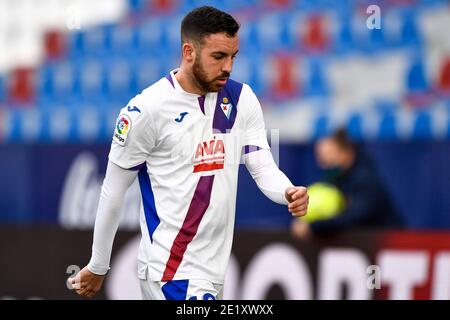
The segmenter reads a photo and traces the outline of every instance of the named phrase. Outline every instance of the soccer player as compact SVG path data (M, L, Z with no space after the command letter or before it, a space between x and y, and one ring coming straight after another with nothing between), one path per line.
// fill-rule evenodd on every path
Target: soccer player
M136 96L122 109L118 118L109 155L109 160L103 185L95 224L91 261L69 282L79 285L76 291L80 296L92 297L100 288L108 270L113 241L121 217L119 213L125 193L134 180L138 177L141 193L141 240L138 257L138 275L143 299L220 299L225 273L231 250L234 226L238 171L241 155L246 166L261 191L273 201L286 205L293 216L304 216L307 210L308 198L306 187L294 187L287 177L280 171L273 160L267 140L261 107L257 98L249 86L229 79L238 49L238 24L232 16L212 7L205 6L195 9L185 16L181 24L182 56L181 66Z

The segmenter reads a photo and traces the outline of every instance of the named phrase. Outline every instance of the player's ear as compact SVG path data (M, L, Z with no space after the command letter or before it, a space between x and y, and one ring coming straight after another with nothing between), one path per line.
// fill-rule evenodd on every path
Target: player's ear
M191 43L187 42L185 44L184 42L182 48L183 56L186 60L186 61L190 62L194 61L195 57L195 51L194 47Z

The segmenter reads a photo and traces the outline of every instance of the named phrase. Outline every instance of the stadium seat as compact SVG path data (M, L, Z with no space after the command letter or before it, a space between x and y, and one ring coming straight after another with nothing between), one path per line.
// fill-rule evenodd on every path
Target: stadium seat
M303 43L304 49L310 52L323 52L329 48L329 36L327 32L325 24L325 20L323 16L316 14L312 14L314 15L309 16L307 20L306 27L305 25L306 30L303 36Z
M256 30L256 38L257 48L264 51L268 52L272 52L283 49L286 44L282 44L282 35L284 27L284 23L283 18L280 14L266 14L259 19L255 26Z
M97 26L85 31L84 38L84 42L83 51L87 58L94 58L101 59L108 54L107 50L109 46L111 34L111 30L112 26L108 25L101 26Z
M79 83L79 90L80 98L92 101L97 103L106 93L105 87L106 81L106 75L102 64L100 60L94 59L88 59L79 65L78 68L80 68Z
M248 54L257 55L262 52L262 48L259 42L260 39L258 35L257 27L255 22L247 19L239 31L240 41L240 51L245 52Z
M147 5L150 0L127 0L128 9L133 12L134 11L139 12L137 11L142 11Z
M312 137L313 140L316 140L326 136L330 133L329 123L329 119L327 115L325 114L321 114L315 121Z
M246 83L248 84L254 81L253 78L254 73L253 70L252 59L249 55L244 52L239 52L236 58L234 63L233 68L232 78L240 82Z
M415 107L422 107L427 105L431 102L432 98L429 85L428 80L425 73L423 61L419 58L416 58L411 65L407 73L406 84L407 93L406 94L406 100L409 105Z
M416 119L413 127L412 134L412 138L417 140L422 139L429 139L433 138L431 118L429 113L424 111L419 111L416 116Z
M152 18L142 24L137 26L136 35L136 43L138 52L142 54L151 54L160 53L163 42L163 26L164 22L160 19L156 18Z
M45 56L47 61L53 61L61 59L65 57L66 51L65 35L61 31L55 30L48 30L44 35Z
M384 49L386 45L385 44L385 33L383 28L379 29L373 29L369 31L369 37L367 46L368 52L367 51L368 54L375 53L379 51Z
M78 106L76 114L74 119L76 130L75 129L76 138L81 141L87 143L93 142L101 138L102 133L104 130L105 121L104 120L104 109L99 109L98 106L90 104L85 105L81 105ZM113 127L111 126L110 130L112 133Z
M274 55L272 59L273 68L274 72L273 77L270 77L271 89L272 94L276 98L291 98L298 94L300 89L299 79L297 75L298 71L298 59L296 56L288 54Z
M112 26L110 30L109 29L110 34L110 38L108 50L109 54L116 55L120 55L125 57L129 57L136 49L137 46L136 41L136 29L130 26L126 25L118 25L116 26Z
M6 78L4 76L0 75L0 106L1 108L2 104L6 102L5 99L6 101Z
M397 129L397 123L396 118L393 112L389 112L387 111L383 113L382 112L378 133L377 139L382 140L380 141L387 140L394 140L398 138Z
M133 68L135 75L135 82L136 92L140 92L154 82L158 80L165 75L165 73L171 70L165 69L166 64L168 67L169 61L164 63L163 58L157 58L153 56L146 56L146 55L138 58L133 66Z
M351 21L352 17L348 13L343 15L339 16L338 30L337 35L334 39L333 46L335 53L340 54L345 54L353 49L353 37Z
M34 70L30 68L23 67L21 68L16 68L10 73L10 77L7 96L7 100L14 104L24 107L29 107L31 103L35 97L35 83Z
M104 61L103 69L105 72L105 89L107 97L111 99L119 99L128 97L133 94L135 89L134 74L128 59L118 58L111 58Z
M450 98L450 57L446 57L448 58L444 59L438 76L437 88L439 92L442 96L446 98Z
M303 44L302 42L302 38L304 31L303 25L306 17L305 13L295 10L294 11L286 13L285 18L284 16L285 21L284 38L285 36L284 42L289 49L294 50L300 50Z
M356 141L360 141L363 139L364 135L363 128L362 117L360 113L355 113L351 115L350 116L347 123L347 129L351 137Z
M324 72L324 68L325 60L323 59L312 58L308 64L309 68L308 77L304 86L304 91L305 95L314 96L327 96L329 93L329 89Z
M153 13L161 14L162 13L166 14L174 11L177 7L177 1L175 0L147 0L150 12Z
M40 98L44 97L57 102L61 102L68 103L74 94L77 81L77 75L74 65L69 61L63 61L61 62L46 64L41 70L39 74L39 92Z
M401 30L401 41L402 45L418 45L421 43L418 29L416 23L416 18L414 14L414 13L407 11L409 12L405 12L403 19L403 24Z
M407 90L414 93L419 92L424 92L429 88L425 73L424 66L423 62L419 59L416 59L411 65L409 70L407 74Z

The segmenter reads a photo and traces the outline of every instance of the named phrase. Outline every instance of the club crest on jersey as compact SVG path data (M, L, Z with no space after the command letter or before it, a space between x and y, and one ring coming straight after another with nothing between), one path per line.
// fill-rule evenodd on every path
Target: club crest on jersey
M233 106L227 97L224 97L222 100L222 104L221 102L220 106L225 115L229 120L231 113L231 111Z
M224 168L225 149L223 140L215 139L210 140L202 142L198 144L195 154L194 161L194 168L193 172L202 172L215 170Z
M114 139L119 145L124 146L127 138L127 136L131 128L131 120L129 116L125 114L121 114L118 118L114 134Z

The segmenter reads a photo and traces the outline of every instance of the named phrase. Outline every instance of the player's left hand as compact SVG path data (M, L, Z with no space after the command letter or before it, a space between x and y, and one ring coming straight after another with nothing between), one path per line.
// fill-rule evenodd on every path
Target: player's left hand
M294 216L299 217L306 215L308 206L309 198L306 187L300 187L288 187L285 192L285 197L289 203L288 207L288 211Z
M88 270L86 265L76 276L68 278L68 281L79 295L84 297L88 297L90 298L94 296L100 289L102 285L105 275L98 275L93 273Z

